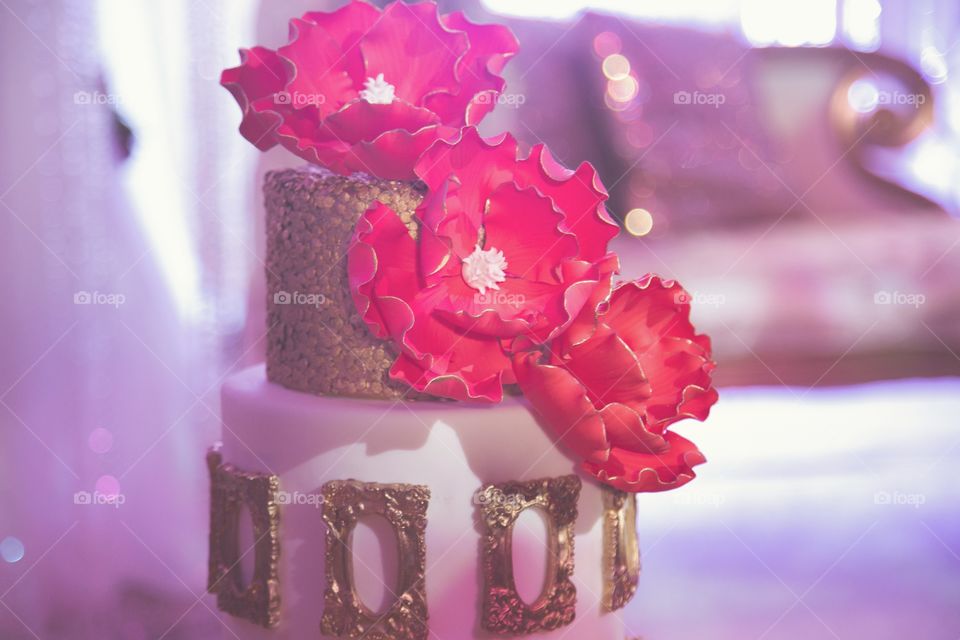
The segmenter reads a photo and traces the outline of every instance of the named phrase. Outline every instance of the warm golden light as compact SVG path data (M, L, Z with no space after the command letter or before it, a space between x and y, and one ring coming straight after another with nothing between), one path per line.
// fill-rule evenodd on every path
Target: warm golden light
M604 75L611 81L617 81L622 80L628 77L631 69L630 61L621 54L612 54L603 59L602 67Z
M632 76L628 76L619 80L612 80L608 81L607 91L609 96L614 100L622 103L631 101L636 97L639 91L639 85L636 79Z
M628 212L625 217L624 222L627 232L634 236L641 237L646 235L652 230L653 224L652 214L644 208L635 208Z

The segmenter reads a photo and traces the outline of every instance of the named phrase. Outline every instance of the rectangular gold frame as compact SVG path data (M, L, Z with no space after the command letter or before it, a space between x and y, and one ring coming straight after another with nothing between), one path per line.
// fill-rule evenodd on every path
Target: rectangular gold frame
M280 608L279 558L280 554L279 521L279 509L276 498L280 480L276 475L244 472L223 461L218 448L209 449L206 459L211 479L209 558L207 591L217 596L217 607L228 614L244 619L266 628L273 628L279 624ZM240 569L240 560L249 550L240 551L238 532L240 510L244 505L248 508L254 528L254 571L248 585L244 588Z
M485 485L477 492L476 500L480 507L482 524L485 529L482 540L483 585L481 627L492 633L519 635L551 630L570 624L575 619L576 588L572 581L574 566L574 526L577 516L581 481L575 474L563 477ZM513 527L520 513L532 507L542 508L548 516L549 559L547 578L542 594L533 604L527 604L518 594L514 580L512 550Z
M636 527L636 494L624 492L604 485L602 493L604 511L603 533L604 539L603 562L604 579L603 592L603 605L608 612L623 608L633 597L637 590L641 568L639 544Z
M355 480L330 481L323 486L323 517L326 527L325 571L327 583L321 626L323 634L343 638L363 638L367 640L425 640L429 634L425 581L426 561L425 542L426 516L430 495L429 487L419 485L364 483ZM353 578L352 536L360 515L380 515L392 525L398 544L398 583L394 591L397 600L382 615L369 610L359 597Z

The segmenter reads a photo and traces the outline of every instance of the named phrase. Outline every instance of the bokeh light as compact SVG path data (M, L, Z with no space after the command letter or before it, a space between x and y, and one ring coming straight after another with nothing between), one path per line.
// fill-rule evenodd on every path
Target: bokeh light
M629 76L631 68L629 60L620 53L607 56L603 61L602 68L604 74L610 81L620 81L625 79Z
M853 109L859 113L869 113L873 111L877 108L879 101L879 91L875 83L869 79L859 79L852 83L848 89L847 96L848 103Z
M931 83L936 84L942 83L947 78L947 65L943 55L935 46L926 46L921 54L920 66L925 76Z
M624 224L627 232L636 237L641 237L649 234L653 227L653 218L651 213L647 210L643 208L634 208L625 215Z
M111 475L103 475L96 481L95 488L96 491L103 496L113 498L120 495L120 484L117 478Z
M23 543L16 537L9 536L0 541L0 557L6 562L12 564L20 561L25 556L25 548Z
M594 37L593 44L594 51L597 56L603 58L620 53L622 45L620 37L615 33L609 31L605 31L598 34Z
M608 81L607 90L608 95L616 102L625 103L631 101L637 96L639 89L639 85L636 79L632 76L628 76L618 80L612 80Z

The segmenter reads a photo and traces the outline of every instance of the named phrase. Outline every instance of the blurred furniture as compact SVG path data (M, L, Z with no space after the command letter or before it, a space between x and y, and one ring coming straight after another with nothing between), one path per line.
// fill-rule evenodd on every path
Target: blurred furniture
M634 23L617 17L587 14L577 23L514 23L525 48L509 68L508 94L498 112L497 127L510 127L527 143L546 141L561 160L573 165L585 157L597 165L611 193L611 211L641 238L625 234L617 242L627 276L653 271L678 279L692 292L697 324L713 336L725 383L785 383L805 386L901 376L960 374L960 288L950 276L960 268L960 225L916 184L906 181L905 158L933 121L935 104L931 87L915 69L891 57L836 48L751 48L733 36Z

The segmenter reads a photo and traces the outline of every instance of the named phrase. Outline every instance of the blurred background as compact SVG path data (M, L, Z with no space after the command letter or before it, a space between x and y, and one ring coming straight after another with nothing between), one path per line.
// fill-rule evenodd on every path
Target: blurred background
M593 161L611 193L610 209L625 227L617 243L627 277L651 271L679 279L690 291L696 323L714 339L722 399L707 423L680 426L710 459L696 482L675 493L639 497L639 527L645 564L637 597L621 614L631 637L650 639L960 638L960 488L950 473L960 464L960 140L960 5L954 0L470 0L440 0L442 10L464 9L474 21L504 21L516 31L523 50L507 67L508 89L482 129L490 134L509 129L527 145L545 141L565 164ZM208 485L202 452L220 435L218 388L227 375L261 358L264 336L261 181L264 170L299 163L281 148L261 155L236 132L241 114L218 82L221 69L237 64L237 47L285 43L287 18L341 5L331 0L0 0L0 262L3 266L0 377L0 638L210 638L223 633L211 598L204 595Z

